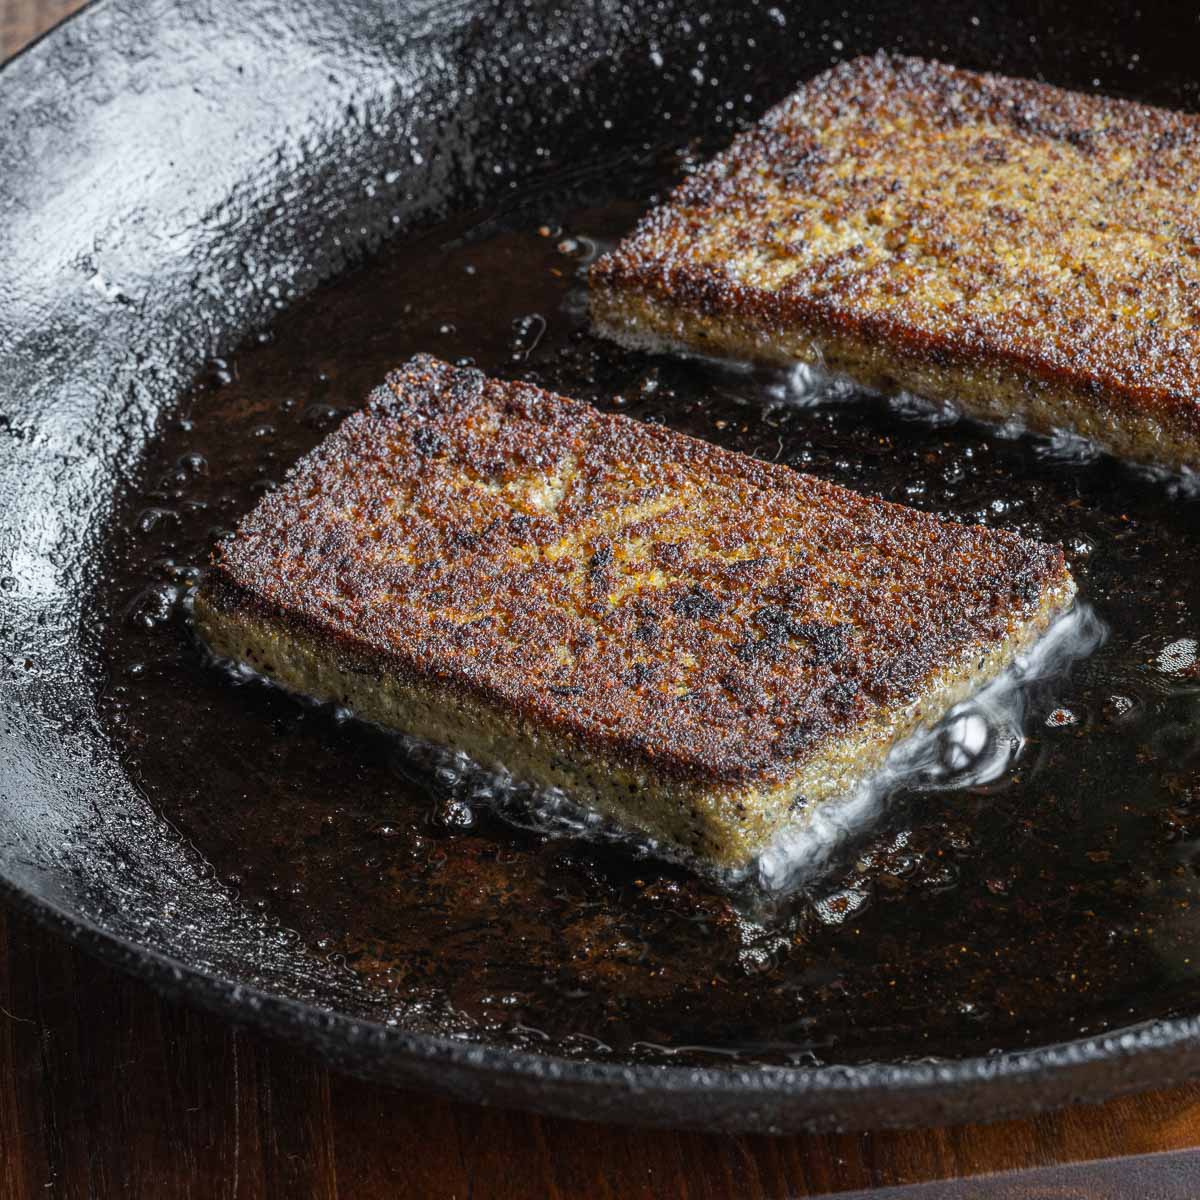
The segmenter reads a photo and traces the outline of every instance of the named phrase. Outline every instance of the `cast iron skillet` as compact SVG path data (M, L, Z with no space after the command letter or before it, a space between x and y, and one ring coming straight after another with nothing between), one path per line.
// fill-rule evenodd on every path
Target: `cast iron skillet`
M1062 5L1049 23L1034 4L927 3L771 5L541 3L213 0L165 5L101 0L7 66L0 78L0 636L3 682L0 764L0 881L5 897L88 949L164 989L308 1046L342 1070L478 1100L582 1117L715 1129L848 1128L992 1118L1179 1080L1200 1071L1200 1018L1157 1020L1094 1038L977 1059L814 1068L627 1065L551 1056L365 1022L354 1016L340 976L237 902L140 792L119 739L98 718L97 699L108 686L89 609L111 508L169 407L207 359L265 323L284 298L302 294L371 251L389 233L469 205L492 205L537 173L586 165L642 143L668 143L751 116L830 61L885 47L1197 108L1197 24L1171 10L1098 3Z

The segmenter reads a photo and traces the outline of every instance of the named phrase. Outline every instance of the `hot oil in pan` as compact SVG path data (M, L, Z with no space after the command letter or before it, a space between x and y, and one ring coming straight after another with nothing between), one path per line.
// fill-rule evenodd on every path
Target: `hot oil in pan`
M979 1053L1059 1040L1198 1007L1200 971L1200 570L1196 567L1200 502L1108 460L844 393L804 406L770 392L779 379L620 351L587 335L579 272L593 254L627 230L652 194L680 171L670 154L516 204L506 215L436 229L391 249L284 314L274 332L213 367L162 433L119 520L102 607L112 671L104 712L143 790L241 896L362 977L368 1016L578 1056L687 1061L730 1055L771 1062L841 1062ZM390 737L260 686L237 686L202 660L178 602L218 538L394 366L421 350L518 377L886 497L1064 544L1080 588L1110 629L1104 646L1029 698L1023 753L991 783L895 796L887 815L823 884L762 921L687 872L597 846L518 830L457 794L452 780L413 774Z

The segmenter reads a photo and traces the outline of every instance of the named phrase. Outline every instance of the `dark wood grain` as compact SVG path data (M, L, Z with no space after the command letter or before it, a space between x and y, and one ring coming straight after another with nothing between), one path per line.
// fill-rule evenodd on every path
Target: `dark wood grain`
M85 1197L172 1200L187 1197L448 1197L511 1200L528 1197L719 1198L898 1196L908 1200L964 1200L968 1197L1195 1198L1200 1192L1200 1085L1017 1122L913 1132L777 1139L649 1133L487 1110L384 1088L333 1075L301 1053L160 997L43 932L24 916L0 911L0 1198ZM77 0L0 0L0 60L80 5Z
M0 61L4 61L40 34L72 13L82 7L84 0L0 0Z

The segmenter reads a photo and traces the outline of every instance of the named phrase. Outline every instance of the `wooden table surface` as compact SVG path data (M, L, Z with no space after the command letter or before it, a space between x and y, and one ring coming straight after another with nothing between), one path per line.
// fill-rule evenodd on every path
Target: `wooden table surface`
M332 1074L302 1053L160 997L40 930L28 918L0 910L0 1200L40 1197L324 1197L586 1198L719 1197L903 1196L918 1200L1040 1196L1195 1200L1200 1189L1200 1085L1118 1100L1101 1107L1069 1110L1029 1121L911 1132L780 1138L651 1133L487 1110L380 1087ZM80 0L0 0L0 61L77 7Z

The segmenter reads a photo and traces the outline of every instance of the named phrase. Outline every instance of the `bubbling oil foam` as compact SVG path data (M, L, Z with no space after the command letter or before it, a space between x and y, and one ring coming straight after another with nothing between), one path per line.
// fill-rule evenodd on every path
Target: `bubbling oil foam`
M744 360L700 354L680 344L639 332L606 330L606 336L631 349L685 359L707 365L729 385L720 389L746 402L770 408L814 408L869 397L884 401L897 416L932 429L945 428L966 420L986 427L996 436L1010 441L1028 436L1036 458L1066 466L1085 466L1102 458L1107 452L1097 443L1070 429L1055 428L1046 433L1032 431L1019 416L993 422L969 415L955 399L933 400L905 390L881 392L825 366L819 354L813 361L784 367L756 364ZM1189 466L1170 467L1120 460L1131 472L1167 488L1169 494L1180 499L1200 499L1200 470Z
M1034 455L1042 460L1066 466L1085 466L1102 458L1106 452L1098 443L1070 429L1055 428L1046 433L1032 431L1019 417L1010 417L999 423L972 417L954 400L932 400L904 390L881 393L825 368L819 361L814 364L798 364L789 368L775 368L778 378L762 386L767 404L808 408L868 395L881 399L899 416L938 430L966 420L982 424L1003 439L1030 438ZM1200 498L1200 472L1191 466L1169 467L1123 461L1130 471L1165 487L1172 496L1183 499ZM738 360L724 365L740 374L747 368ZM709 359L715 365L721 365L721 360Z
M1026 744L1025 722L1042 689L1061 677L1072 662L1093 652L1103 641L1108 630L1091 607L1079 602L1057 620L1034 646L976 694L955 706L936 726L919 730L893 747L882 769L844 797L813 806L805 822L784 830L752 866L756 882L766 894L786 894L816 880L844 848L875 823L890 799L902 790L920 792L968 788L994 782L1014 767Z
M898 791L934 791L982 785L998 779L1014 765L1026 744L1025 721L1040 688L1061 676L1070 663L1094 651L1103 641L1107 630L1090 606L1077 601L1032 648L976 694L956 706L936 726L921 729L895 745L882 768L846 795L809 807L747 866L735 871L718 869L618 823L559 788L533 785L503 768L485 767L463 752L407 734L382 730L395 746L394 765L399 772L434 790L434 820L449 830L468 830L476 824L477 810L486 809L512 825L546 837L575 839L614 846L635 857L660 859L690 868L719 887L749 901L748 909L759 911L820 880L840 858L840 853L873 827ZM236 660L214 659L237 682L287 689ZM358 720L348 708L331 707L335 721ZM302 703L328 709L330 705L287 691Z

